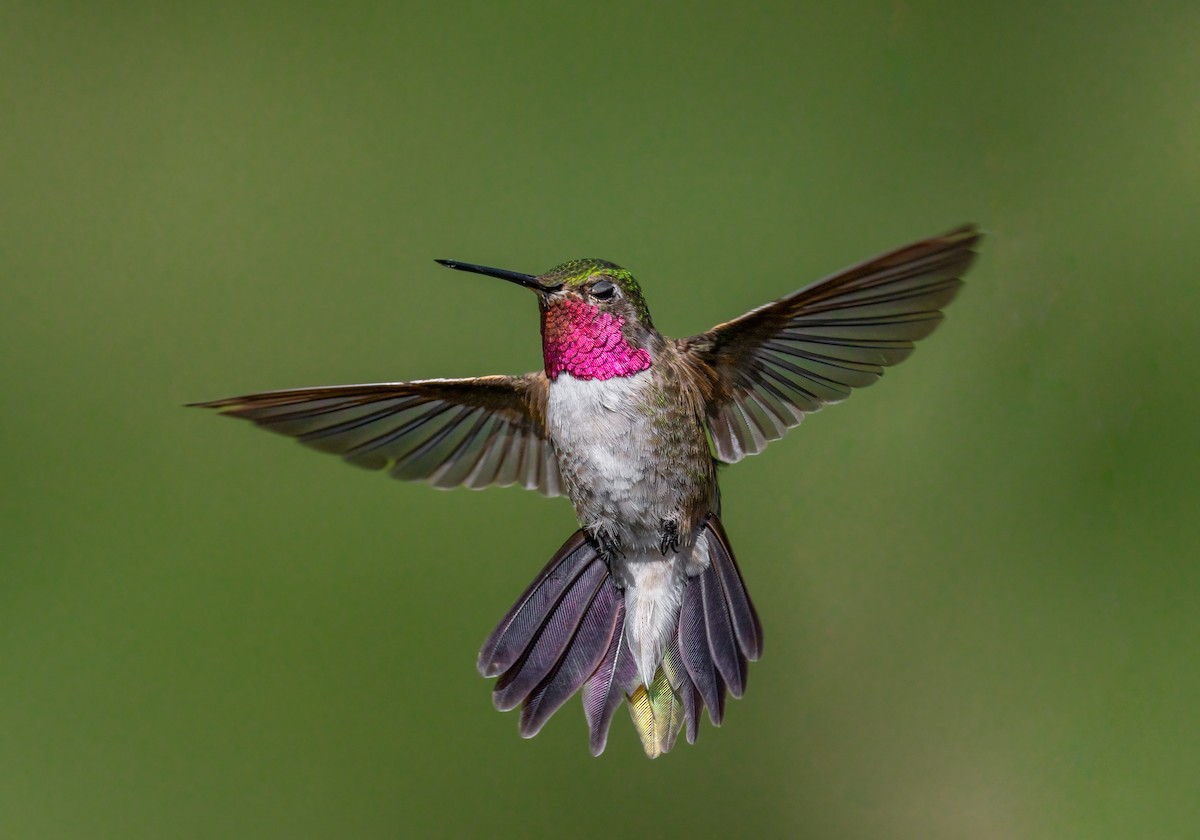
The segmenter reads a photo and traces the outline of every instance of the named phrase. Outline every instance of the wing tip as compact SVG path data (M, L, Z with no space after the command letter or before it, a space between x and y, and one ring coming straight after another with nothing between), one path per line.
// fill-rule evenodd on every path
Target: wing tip
M961 281L961 275L965 273L979 253L975 249L985 234L976 223L966 223L945 233L939 237L935 237L931 242L940 244L945 250L957 250L962 251L965 260L964 264L956 269L955 274Z
M239 400L236 398L226 398L216 400L185 403L181 407L188 408L199 408L217 410L221 410L236 404Z
M982 238L984 234L979 225L973 222L968 222L951 229L935 239L940 239L949 243L969 243L973 244Z

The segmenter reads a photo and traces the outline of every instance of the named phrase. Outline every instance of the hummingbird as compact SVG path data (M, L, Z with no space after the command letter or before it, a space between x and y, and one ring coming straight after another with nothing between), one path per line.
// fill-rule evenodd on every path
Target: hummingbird
M592 755L604 752L613 715L627 704L645 752L652 759L672 749L681 731L694 744L704 708L713 726L722 724L727 696L743 697L748 665L763 653L763 630L722 522L717 467L760 452L809 414L874 382L936 328L973 260L980 235L970 224L880 255L687 339L666 338L655 329L641 286L628 270L603 259L575 259L536 276L452 260L437 260L442 266L510 281L531 291L538 301L544 366L532 373L281 390L197 403L341 457L353 465L444 488L518 485L571 500L579 524L487 638L476 662L481 675L494 678L493 703L502 712L521 707L519 732L529 739L577 692L582 698Z

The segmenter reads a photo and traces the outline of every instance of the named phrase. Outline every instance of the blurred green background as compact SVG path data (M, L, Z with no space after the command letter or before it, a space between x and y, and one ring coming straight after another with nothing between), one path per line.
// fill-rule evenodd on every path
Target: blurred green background
M6 409L0 463L0 836L16 838L724 835L836 838L1178 838L1200 832L1200 581L1198 528L1200 308L1200 5L1180 4L532 4L17 2L0 7L0 341ZM180 404L260 389L531 370L540 364L534 300L502 283L444 271L431 261L445 256L535 272L577 255L605 256L635 270L664 333L690 335L853 262L969 220L986 228L983 255L943 327L905 366L723 475L726 523L767 629L767 651L723 726L651 764L621 712L603 758L591 760L577 699L529 743L496 711L473 663L480 641L575 524L568 504L515 490L444 493L391 481Z

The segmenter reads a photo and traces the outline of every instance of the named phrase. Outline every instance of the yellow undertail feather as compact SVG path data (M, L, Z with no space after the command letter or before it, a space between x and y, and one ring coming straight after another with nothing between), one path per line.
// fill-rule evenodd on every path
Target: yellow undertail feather
M684 713L679 694L683 673L678 663L673 662L673 657L668 656L659 668L649 690L643 685L638 687L629 699L629 706L634 725L641 740L646 755L652 759L670 751L674 745L684 721Z

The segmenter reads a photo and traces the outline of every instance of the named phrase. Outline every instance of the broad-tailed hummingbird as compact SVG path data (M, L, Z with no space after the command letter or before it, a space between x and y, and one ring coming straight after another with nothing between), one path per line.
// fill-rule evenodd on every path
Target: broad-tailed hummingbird
M720 725L727 695L743 696L748 663L762 654L762 629L721 522L716 467L759 452L810 413L874 382L938 325L972 261L979 234L969 225L870 259L689 339L669 339L655 330L640 286L628 270L601 259L572 260L538 276L439 259L447 267L509 280L534 292L540 308L544 369L524 376L492 376L274 391L202 403L361 466L443 488L518 485L571 499L581 528L554 555L487 639L477 661L482 675L495 678L494 703L501 711L521 707L520 734L531 738L572 695L581 691L593 755L603 752L613 714L626 702L648 757L670 751L682 728L694 743L702 707Z

